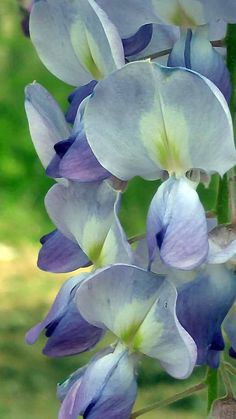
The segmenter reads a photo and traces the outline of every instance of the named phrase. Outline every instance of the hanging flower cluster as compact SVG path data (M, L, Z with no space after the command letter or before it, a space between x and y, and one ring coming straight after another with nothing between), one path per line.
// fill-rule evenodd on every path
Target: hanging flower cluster
M86 366L78 370L58 387L58 396L62 403L59 419L75 419L80 415L88 419L129 419L137 394L137 367L143 354L155 359L173 378L184 379L190 376L195 366L207 364L216 369L220 363L220 353L224 348L222 322L231 342L230 354L236 358L236 316L233 305L236 298L236 278L234 274L236 235L225 226L217 226L216 220L208 220L196 189L200 182L209 182L213 173L222 176L236 164L236 154L231 116L228 105L232 89L225 59L226 52L220 40L225 37L227 23L236 23L236 0L125 0L35 0L30 15L30 37L43 64L57 77L76 88L69 98L69 105L65 115L48 91L36 82L26 87L25 106L32 140L47 175L55 179L55 184L46 194L45 207L57 229L42 238L38 264L41 269L52 272L68 272L91 265L91 271L74 276L64 284L46 318L27 333L26 340L32 345L43 330L48 340L43 351L47 356L58 357L81 353L94 347L109 330L115 336L114 344L99 351ZM137 238L136 249L131 245L119 220L119 210L128 182L136 176L161 182L150 204L146 222L146 239Z

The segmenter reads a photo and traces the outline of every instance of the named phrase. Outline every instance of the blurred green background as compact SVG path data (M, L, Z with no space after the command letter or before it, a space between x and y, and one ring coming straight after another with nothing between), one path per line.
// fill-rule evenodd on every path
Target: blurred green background
M55 396L56 383L65 379L67 375L87 361L91 354L56 360L46 358L41 353L43 338L33 347L26 346L24 342L25 332L45 315L60 285L67 275L53 275L41 272L36 267L37 252L39 248L38 239L52 228L44 209L44 195L52 183L45 175L31 142L23 106L25 85L36 80L45 86L55 97L65 110L66 98L72 89L49 74L41 64L29 40L23 36L20 26L20 18L15 0L1 0L0 5L0 171L0 267L1 274L0 287L1 302L0 307L0 377L1 382L0 401L0 419L56 419L59 405ZM140 368L139 380L140 390L137 407L165 398L185 388L202 377L203 372L200 368L188 382L177 381L170 378L160 369L155 361L145 360ZM122 221L130 235L144 232L144 222L148 204L156 188L155 182L144 183L140 180L134 180L124 197L122 212ZM166 409L149 413L143 416L147 419L162 418L197 419L205 417L205 396L203 394L177 403ZM212 208L215 197L214 192L206 206ZM142 186L142 197L136 190Z

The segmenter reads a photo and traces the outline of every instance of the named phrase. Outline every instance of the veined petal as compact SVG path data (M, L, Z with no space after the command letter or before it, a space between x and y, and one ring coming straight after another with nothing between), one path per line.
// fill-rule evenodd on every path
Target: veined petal
M160 251L160 255L162 259L166 264L179 269L192 269L206 260L208 252L208 240L206 219L204 210L196 192L187 179L182 178L178 179L170 178L160 186L151 203L148 214L147 221L147 236L150 266L153 261L158 247Z
M91 265L91 263L85 254L81 249L77 242L70 240L57 230L56 230L44 236L41 240L42 246L39 252L38 259L38 267L43 270L56 273L63 272L70 272L79 268L84 267Z
M193 70L210 79L221 91L228 102L230 98L231 90L230 75L223 58L212 46L208 38L208 28L205 26L199 28L194 32L189 28L186 33L184 30L179 41L175 44L168 61L168 66L173 67L185 67Z
M54 185L49 191L46 196L45 201L46 208L50 217L60 231L68 238L72 240L76 240L81 248L91 261L95 262L99 257L105 240L114 220L114 205L117 198L117 194L106 182L80 183L70 182L68 186L59 185Z
M103 80L95 87L93 96L88 100L84 115L85 132L89 143L95 155L103 167L120 179L126 180L138 175L148 179L157 179L162 169L181 176L194 167L210 173L214 171L222 174L236 163L236 154L233 137L232 121L227 103L218 89L208 80L198 74L186 69L161 67L157 64L146 61L128 64Z
M46 168L53 157L55 153L54 146L59 140L67 139L70 135L70 130L63 113L54 99L47 90L37 83L34 83L27 86L25 90L25 107L28 120L31 137L37 153L44 167Z
M100 79L114 70L124 64L124 57L122 43L119 35L115 27L109 20L103 10L92 0L77 0L70 2L63 0L40 0L35 3L31 13L30 24L30 30L31 38L41 59L48 69L59 78L68 83L77 86L85 84L94 79Z
M97 274L85 281L76 296L78 308L84 318L90 323L98 327L105 327L109 329L126 343L131 341L143 320L159 295L159 289L164 277L140 269L133 266L117 264L97 272Z
M186 378L191 374L196 362L197 354L197 348L192 338L181 325L178 320L176 314L176 308L177 292L175 287L170 283L165 281L158 290L158 297L135 335L133 345L134 349L159 360L162 366L168 373L176 378Z

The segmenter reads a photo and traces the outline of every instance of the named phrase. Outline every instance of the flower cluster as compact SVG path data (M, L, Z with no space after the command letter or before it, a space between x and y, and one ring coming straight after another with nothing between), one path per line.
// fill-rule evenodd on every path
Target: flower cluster
M58 357L81 353L88 350L101 341L108 330L116 337L114 344L99 351L89 364L78 370L58 387L58 396L62 402L59 419L76 419L80 414L85 418L129 419L137 394L137 367L143 353L157 361L170 375L179 379L188 378L196 365L220 366L220 353L225 345L222 333L222 322L231 342L230 354L236 358L235 319L236 279L234 273L236 238L233 230L217 224L216 219L208 219L197 192L199 182L209 183L213 174L223 175L236 164L236 154L231 116L228 105L231 93L230 75L225 62L226 51L220 40L225 37L227 23L236 22L236 4L233 0L165 0L104 0L35 0L30 15L30 37L42 62L57 77L75 88L69 99L69 105L65 115L48 91L37 83L26 86L25 105L31 136L36 150L48 176L57 181L45 197L45 207L57 229L42 238L38 264L41 269L52 272L69 272L92 265L90 272L78 274L64 284L46 318L27 333L26 341L32 345L44 329L47 339L43 354ZM119 209L129 181L137 175L147 180L160 180L160 185L150 204L146 222L146 239L137 237L137 247L132 246L119 220Z

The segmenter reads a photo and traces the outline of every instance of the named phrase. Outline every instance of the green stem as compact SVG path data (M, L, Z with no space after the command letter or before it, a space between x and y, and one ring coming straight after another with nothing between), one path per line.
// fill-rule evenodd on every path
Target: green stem
M226 40L227 52L227 66L229 70L230 74L231 81L232 87L232 91L230 103L230 107L233 124L234 130L236 133L236 25L229 24L227 34ZM236 223L236 193L235 174L235 170L231 169L228 175L228 182L229 202L229 206L231 219L231 223L235 225Z
M205 381L202 382L189 388L188 389L174 395L165 400L153 403L153 404L146 406L146 407L135 412L131 415L131 419L134 419L138 417L155 409L157 409L165 407L175 402L190 396L191 395L206 388L206 384Z
M208 392L208 404L207 409L208 413L210 412L212 404L218 397L218 370L216 369L209 368L207 373L206 384L207 382Z
M221 224L225 224L229 222L229 194L228 175L226 174L219 180L219 184L217 202L216 208L218 223Z

